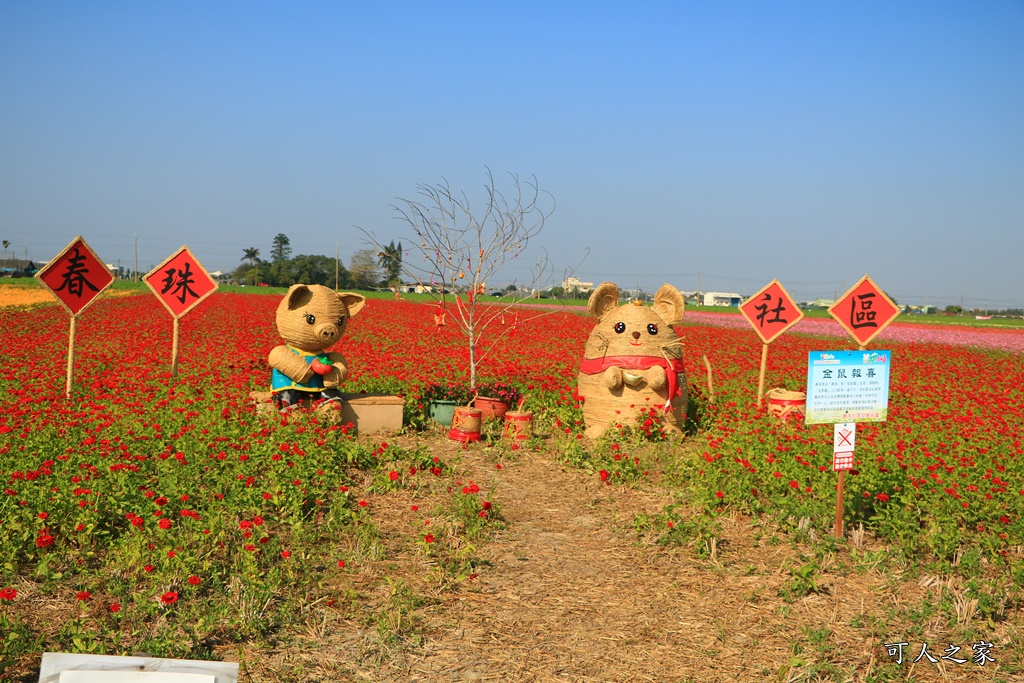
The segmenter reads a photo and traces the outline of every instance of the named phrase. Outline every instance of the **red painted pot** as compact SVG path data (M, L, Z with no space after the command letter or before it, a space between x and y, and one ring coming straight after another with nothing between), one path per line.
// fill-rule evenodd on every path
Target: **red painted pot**
M533 415L531 411L508 411L505 415L504 437L516 441L529 439L533 435L532 426L532 419Z
M454 413L449 434L449 438L461 442L479 441L481 437L480 429L481 425L481 410L471 407L456 407Z

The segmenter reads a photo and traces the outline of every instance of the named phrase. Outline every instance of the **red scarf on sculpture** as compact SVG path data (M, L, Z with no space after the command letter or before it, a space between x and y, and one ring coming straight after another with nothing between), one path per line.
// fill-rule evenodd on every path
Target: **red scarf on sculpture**
M681 394L678 384L678 373L684 372L684 367L682 359L671 359L655 356L606 356L598 358L584 358L579 371L585 374L598 374L609 368L616 367L626 369L648 369L652 367L663 367L666 372L668 388L668 399L665 405L665 411L668 412L671 408L671 402L673 398Z

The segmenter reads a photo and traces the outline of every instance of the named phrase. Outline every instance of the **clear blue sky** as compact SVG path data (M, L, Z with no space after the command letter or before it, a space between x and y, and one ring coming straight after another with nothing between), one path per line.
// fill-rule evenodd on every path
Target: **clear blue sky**
M133 237L138 234L140 269L147 270L186 242L210 271L236 267L246 246L268 255L274 234L287 233L295 253L350 254L365 246L359 225L387 240L404 235L391 207L396 197L414 197L417 184L447 180L472 193L484 185L484 168L536 177L559 205L539 239L559 268L574 265L589 247L579 277L653 289L665 281L684 289L713 289L750 294L777 277L797 300L831 296L866 273L901 302L1024 307L1024 4L1018 0L891 2L368 2L0 2L0 236L34 259L47 259L80 232L104 260L131 265ZM526 262L506 274L528 282Z

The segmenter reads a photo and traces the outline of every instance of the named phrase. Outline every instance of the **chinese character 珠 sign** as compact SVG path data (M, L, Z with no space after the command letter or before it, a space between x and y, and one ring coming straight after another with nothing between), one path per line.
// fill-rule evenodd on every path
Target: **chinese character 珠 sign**
M217 289L217 285L204 268L189 251L187 245L183 247L143 277L147 285L176 319L182 316Z
M100 293L112 284L115 278L105 265L86 243L81 236L77 236L69 245L36 274L36 278L47 287L72 316L77 316L98 297Z
M768 344L803 317L803 313L797 306L778 280L772 280L770 283L740 305L740 310L761 338L764 343Z
M805 424L823 424L845 422L885 421L887 417L891 351L815 351L809 352Z
M827 310L861 346L865 346L895 318L901 311L884 292L873 283L869 276L866 275Z

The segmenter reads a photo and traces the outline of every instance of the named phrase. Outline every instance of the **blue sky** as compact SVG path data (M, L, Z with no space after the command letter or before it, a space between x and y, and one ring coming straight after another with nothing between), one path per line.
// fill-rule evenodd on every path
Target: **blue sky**
M268 256L274 234L287 233L295 253L341 254L344 262L364 245L360 225L387 241L407 235L391 207L397 197L414 197L418 184L446 180L473 195L483 185L487 166L501 182L507 171L535 177L557 200L557 209L529 252L503 274L529 282L528 264L544 246L559 269L579 263L580 279L652 290L665 281L684 289L712 289L750 294L777 277L797 300L834 296L866 273L900 302L1024 307L1024 2L1005 0L978 2L435 2L431 3L255 2L0 2L0 236L34 259L48 259L78 233L107 261L131 265L135 235L144 271L186 242L209 270L232 269L252 245Z

